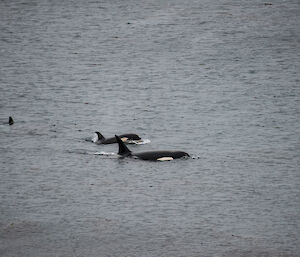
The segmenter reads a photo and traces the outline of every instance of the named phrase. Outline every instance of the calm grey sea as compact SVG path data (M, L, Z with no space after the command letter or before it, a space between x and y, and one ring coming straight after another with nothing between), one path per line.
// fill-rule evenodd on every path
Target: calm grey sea
M300 4L298 0L239 0L101 0L0 0L0 257L33 257L72 256L129 257L291 256L300 256L300 89ZM85 140L97 130L108 136L130 132L137 133L152 142L142 145L129 145L132 151L178 149L190 153L194 158L167 162L147 162L130 159L119 159L112 155L95 155L96 152L117 153L117 145L96 145ZM9 116L13 116L15 123L12 127L6 124Z

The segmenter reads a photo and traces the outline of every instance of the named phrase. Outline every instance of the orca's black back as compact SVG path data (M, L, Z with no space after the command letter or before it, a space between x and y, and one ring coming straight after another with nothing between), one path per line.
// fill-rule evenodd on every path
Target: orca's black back
M143 160L157 160L160 158L166 157L170 157L174 159L183 158L181 157L188 156L186 157L190 156L185 152L181 151L151 151L149 152L133 153L132 156L135 156Z

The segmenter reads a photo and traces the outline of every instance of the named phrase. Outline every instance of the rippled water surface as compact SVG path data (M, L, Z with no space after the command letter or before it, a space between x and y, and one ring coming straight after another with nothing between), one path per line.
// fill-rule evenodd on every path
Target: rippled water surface
M84 1L30 0L17 1L1 0L0 5L0 120L0 255L4 257L23 256L220 256L295 256L299 255L300 157L300 94L299 90L300 26L300 5L298 0L273 1L193 0L123 0ZM188 152L194 158L167 162L147 162L131 159L119 159L113 154L99 155L94 153L117 153L117 145L96 145L85 140L97 130L108 136L120 133L136 133L152 142L141 145L128 145L132 151L176 149ZM6 124L9 116L13 116L15 124L11 126Z

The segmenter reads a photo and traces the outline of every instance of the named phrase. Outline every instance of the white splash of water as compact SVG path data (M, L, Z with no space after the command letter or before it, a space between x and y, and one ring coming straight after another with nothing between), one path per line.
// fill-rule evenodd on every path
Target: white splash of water
M91 138L92 142L94 142L94 143L98 141L98 136L95 132L94 135L92 139Z
M150 143L151 141L148 139L143 139L139 140L127 140L126 143L131 144L141 145Z
M96 152L92 154L96 155L109 156L115 156L118 154L111 152L106 152L102 151L100 152Z

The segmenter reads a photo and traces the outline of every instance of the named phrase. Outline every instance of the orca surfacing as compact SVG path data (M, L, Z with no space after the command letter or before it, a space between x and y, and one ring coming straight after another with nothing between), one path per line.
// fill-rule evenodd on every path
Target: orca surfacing
M104 137L100 132L96 131L95 134L96 134L96 138L93 141L94 143L99 144L110 144L117 143L117 141L115 137L107 138ZM119 136L123 142L126 142L132 140L138 141L142 139L136 134L123 134Z
M189 157L189 154L185 152L181 151L153 151L136 153L132 153L127 147L124 143L119 136L115 135L116 141L118 142L119 148L118 154L123 157L133 157L144 160L157 161L167 161L184 157Z

